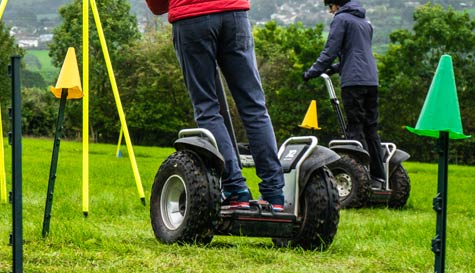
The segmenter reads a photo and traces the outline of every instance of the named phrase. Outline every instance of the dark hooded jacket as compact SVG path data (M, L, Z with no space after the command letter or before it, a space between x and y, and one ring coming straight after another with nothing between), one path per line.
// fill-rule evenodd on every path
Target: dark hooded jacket
M341 74L341 86L378 86L378 76L375 58L374 58L371 47L373 32L373 28L369 21L365 18L366 10L354 1L351 1L341 7L335 14L330 26L330 30L328 38L323 51L308 72L316 76L318 76L331 66L335 59L339 57L340 63L332 66Z

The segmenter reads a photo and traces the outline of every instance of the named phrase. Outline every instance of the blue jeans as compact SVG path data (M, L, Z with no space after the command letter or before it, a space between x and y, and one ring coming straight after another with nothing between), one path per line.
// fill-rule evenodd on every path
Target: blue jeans
M216 93L216 66L218 65L224 76L245 128L253 158L255 162L256 172L262 181L258 186L262 196L269 197L282 194L284 183L282 168L277 155L277 145L271 121L266 108L264 94L257 68L254 50L254 44L247 12L243 11L233 11L206 15L177 21L173 23L173 39L176 52L193 105L195 119L199 127L209 129L217 140L219 150L225 160L225 168L222 178L223 191L233 191L247 188L246 181L239 166L237 157L220 111L220 107Z

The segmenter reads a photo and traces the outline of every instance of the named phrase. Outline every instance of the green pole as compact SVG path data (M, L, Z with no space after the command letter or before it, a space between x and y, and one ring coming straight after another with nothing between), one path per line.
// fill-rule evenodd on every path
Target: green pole
M12 90L12 113L11 111L13 136L12 141L12 173L13 177L12 194L12 202L13 206L12 210L13 230L11 241L13 248L13 273L18 273L23 272L23 237L22 214L22 146L21 141L22 137L21 128L21 99L20 76L20 56L14 56L11 58L11 62Z
M454 74L451 55L443 55L441 58L415 128L405 126L409 131L418 135L423 136L438 138L437 147L437 151L439 155L438 176L438 192L436 196L433 200L433 208L437 214L436 231L436 235L432 242L432 250L435 255L435 260L434 271L438 273L444 272L445 268L446 233L447 211L448 166L448 143L449 139L465 139L471 137L463 134L462 125L458 101Z
M58 160L59 151L60 143L60 139L62 135L62 126L64 119L64 112L66 101L68 94L68 89L64 88L63 87L61 95L60 106L58 113L58 116L54 141L52 158L51 163L50 170L48 188L44 216L42 235L44 239L49 233L49 229L51 216L51 212L53 199L54 186L56 177L56 172Z
M437 214L436 229L436 235L432 242L432 250L435 255L435 259L434 272L439 273L443 273L445 270L445 261L446 239L447 206L448 171L448 146L449 134L448 132L440 131L440 136L437 145L437 150L439 155L438 170L438 192L436 196L433 200L433 208Z

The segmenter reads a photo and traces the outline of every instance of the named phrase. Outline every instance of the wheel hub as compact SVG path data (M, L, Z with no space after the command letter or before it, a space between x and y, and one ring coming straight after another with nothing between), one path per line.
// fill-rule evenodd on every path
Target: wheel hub
M352 181L351 176L346 173L340 173L335 176L337 187L340 198L342 198L346 197L351 193L352 185Z
M177 175L173 175L168 178L163 187L160 200L161 204L160 203L161 214L163 222L167 228L171 230L175 230L180 227L183 221L186 214L186 197L187 193L186 190L185 183L181 177Z

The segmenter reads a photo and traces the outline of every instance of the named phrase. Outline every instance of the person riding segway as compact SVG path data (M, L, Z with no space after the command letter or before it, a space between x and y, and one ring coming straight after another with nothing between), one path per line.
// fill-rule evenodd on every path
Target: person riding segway
M373 27L367 19L365 10L357 1L343 0L324 0L324 4L334 16L330 26L329 35L323 50L312 66L303 73L303 79L307 81L320 76L324 73L328 74L339 73L341 81L341 94L348 125L343 129L346 140L353 140L369 153L369 160L366 160L365 156L360 156L360 163L366 166L365 161L369 162L369 177L365 177L360 169L359 174L359 184L353 183L356 197L353 202L348 202L347 206L363 206L366 199L365 195L372 192L377 194L388 195L389 189L388 183L389 179L384 157L387 152L383 147L378 132L378 89L379 83L376 62L372 50ZM342 160L351 160L345 156ZM333 63L338 58L339 62Z
M338 195L332 175L324 165L339 159L337 154L326 148L318 146L316 137L300 137L287 139L277 153L277 145L271 121L266 108L264 95L257 68L252 34L247 12L250 7L249 0L146 0L152 11L157 14L168 12L168 18L173 27L173 37L174 45L194 109L195 119L199 128L182 130L175 144L176 151L160 166L153 185L151 197L151 222L157 239L165 243L182 242L209 243L214 234L260 236L272 237L277 245L299 245L305 248L326 248L331 242L336 232L339 216L339 206ZM258 176L263 180L259 185L262 201L253 200L241 171L237 149L230 137L234 134L226 127L225 116L220 111L225 104L218 99L225 96L219 80L217 65L225 79L244 125ZM220 190L224 198L220 200Z

